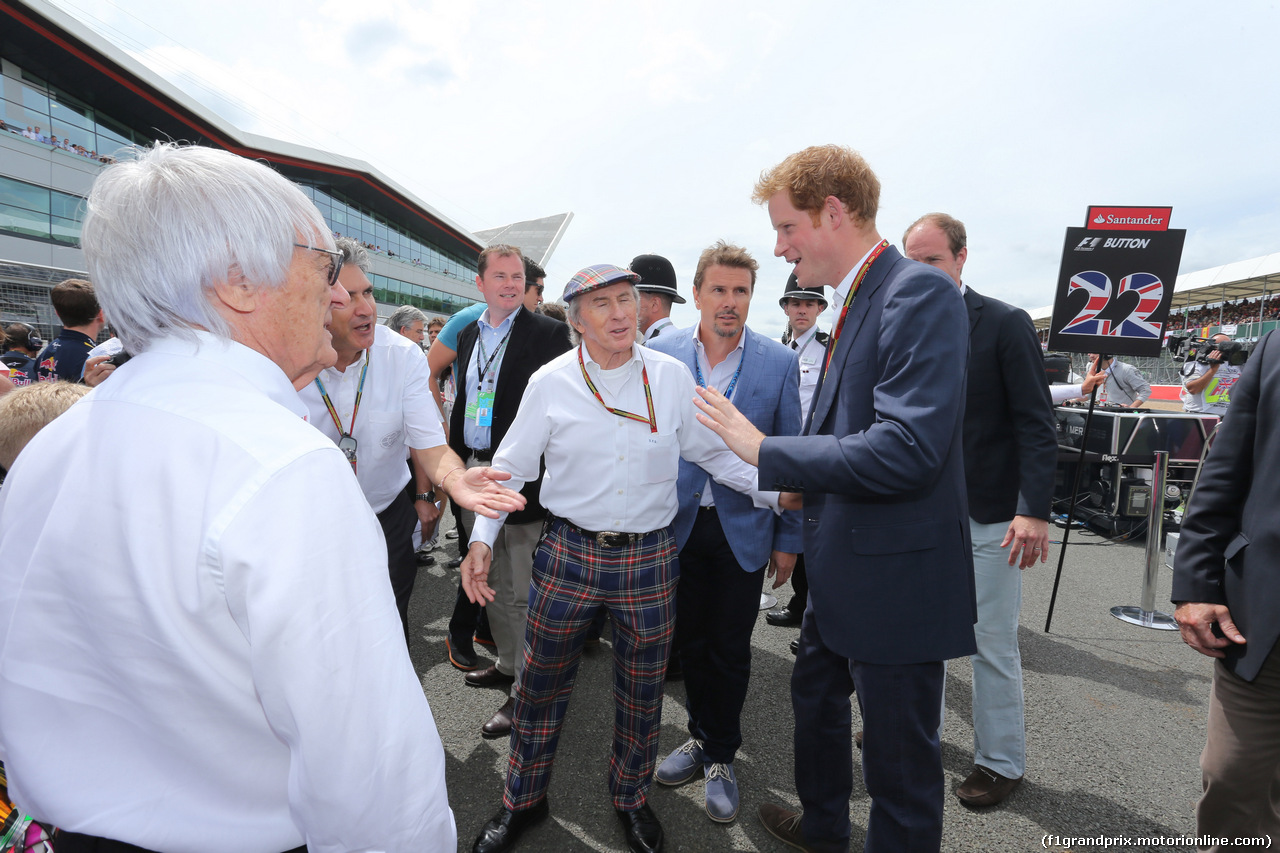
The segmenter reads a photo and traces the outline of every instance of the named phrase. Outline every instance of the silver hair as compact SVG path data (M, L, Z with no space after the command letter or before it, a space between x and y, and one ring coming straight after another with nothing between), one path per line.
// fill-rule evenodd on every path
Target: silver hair
M581 342L581 335L574 324L582 322L578 299L583 293L568 300L565 306L566 316L566 321L569 327L569 333L571 342L575 347ZM638 290L633 283L631 288L633 301L638 304L639 294Z
M394 310L388 318L386 325L392 330L398 333L420 320L426 325L428 319L424 311L410 305L401 305Z
M333 237L319 211L298 187L262 163L208 147L160 143L132 149L129 158L106 168L95 181L87 202L81 244L97 297L128 352L141 353L158 337L174 334L188 338L197 327L224 338L234 338L234 332L210 300L208 292L218 283L238 276L257 286L275 288L285 283L297 243L332 251Z
M349 237L337 237L335 241L336 248L344 255L344 265L353 265L357 267L367 276L371 270L371 264L367 250L361 244Z

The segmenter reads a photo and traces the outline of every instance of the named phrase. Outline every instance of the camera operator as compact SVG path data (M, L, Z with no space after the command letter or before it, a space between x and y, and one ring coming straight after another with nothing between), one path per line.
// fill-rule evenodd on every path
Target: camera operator
M1090 373L1106 374L1106 378L1097 402L1110 405L1140 408L1151 395L1150 385L1138 369L1107 354L1090 353L1091 364Z
M1225 415L1230 402L1230 390L1240 377L1243 367L1230 364L1228 358L1216 347L1206 357L1188 358L1183 367L1183 388L1180 395L1186 412ZM1220 333L1212 336L1209 341L1214 344L1231 341L1230 336Z

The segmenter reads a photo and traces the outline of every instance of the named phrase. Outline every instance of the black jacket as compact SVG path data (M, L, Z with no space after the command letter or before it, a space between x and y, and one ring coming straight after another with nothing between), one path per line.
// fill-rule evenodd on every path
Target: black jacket
M1010 521L1017 514L1043 519L1049 516L1057 457L1057 442L1052 404L1040 344L1028 313L966 287L964 298L968 314L970 350L963 434L964 461L969 513L973 520L985 524Z
M1225 647L1224 665L1242 679L1253 681L1280 636L1280 478L1275 475L1280 469L1280 343L1270 331L1256 347L1238 382L1232 388L1230 406L1206 461L1185 518L1176 555L1171 599L1175 602L1225 604L1247 643Z

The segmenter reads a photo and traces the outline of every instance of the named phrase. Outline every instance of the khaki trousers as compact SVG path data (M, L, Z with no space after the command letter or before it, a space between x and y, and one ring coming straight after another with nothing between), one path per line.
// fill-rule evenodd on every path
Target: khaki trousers
M518 676L523 666L523 653L534 553L543 526L541 521L522 524L504 524L493 544L488 584L495 591L495 600L487 605L487 613L498 656L496 667L501 673ZM463 522L467 531L474 531L475 514L467 510L462 510ZM472 458L467 463L468 469L489 464Z
M1201 846L1200 850L1215 851L1235 848L1230 841L1237 837L1270 835L1274 843L1280 843L1280 643L1270 653L1254 682L1242 680L1216 661L1209 710L1207 741L1200 760L1203 777L1203 794L1196 808L1198 835L1229 839L1227 845Z

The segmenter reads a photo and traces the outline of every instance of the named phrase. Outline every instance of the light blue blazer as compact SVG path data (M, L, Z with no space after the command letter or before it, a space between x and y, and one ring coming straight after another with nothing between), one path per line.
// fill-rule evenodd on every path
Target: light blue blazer
M799 366L795 353L775 340L761 336L746 327L744 335L742 368L731 401L761 431L772 436L799 434L802 418L799 396ZM755 507L750 498L712 480L711 485L719 519L727 539L741 567L747 571L757 571L767 564L773 550L799 554L803 548L800 512L788 511L779 516L770 510ZM704 469L682 459L677 487L679 506L673 525L678 547L683 548L692 530L708 475ZM696 377L694 336L697 330L697 324L688 329L668 331L649 342L649 347L678 358Z

